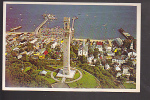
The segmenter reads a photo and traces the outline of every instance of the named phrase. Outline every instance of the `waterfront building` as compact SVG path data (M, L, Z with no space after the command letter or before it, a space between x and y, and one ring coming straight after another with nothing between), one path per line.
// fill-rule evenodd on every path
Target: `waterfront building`
M97 43L96 48L100 49L99 50L99 51L103 51L102 45L104 44L101 42L97 42L96 45Z
M120 47L123 43L123 42L120 38L116 38L116 42Z

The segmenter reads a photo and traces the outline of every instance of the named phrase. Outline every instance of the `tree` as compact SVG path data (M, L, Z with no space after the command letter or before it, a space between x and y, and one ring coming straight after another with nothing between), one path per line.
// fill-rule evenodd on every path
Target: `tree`
M17 52L13 51L12 50L11 54L14 58L15 57L17 56Z
M128 49L129 49L131 44L131 40L127 39L123 41L123 46L127 48Z
M50 54L46 54L48 55L45 55L45 58L51 58Z
M107 59L107 63L110 65L112 62L112 60L111 59Z
M27 45L27 50L28 52L32 50L33 50L33 44L28 42Z
M28 62L29 60L29 56L25 54L23 54L21 60L25 62Z
M60 46L56 46L55 49L56 51L60 51Z
M94 58L98 58L99 49L97 48L95 48L94 51L93 56L94 54Z
M87 61L87 59L83 54L82 58L81 62L82 60L82 63L86 63Z
M136 51L136 39L134 39L133 42L133 47Z
M71 45L70 50L73 51L76 55L77 56L78 55L78 51L79 45L77 44L75 45Z
M90 47L88 50L88 56L93 55L93 53L94 53L92 48Z
M118 80L122 81L120 82L123 83L127 80L126 79L124 75L120 76L119 75Z
M72 51L70 51L70 58L72 59L76 59L76 54Z
M133 65L133 63L130 57L127 62L128 65L131 66Z
M87 42L90 42L90 39L88 37Z
M82 64L87 62L87 58L83 55L84 56L79 56L78 58L79 62L80 60Z
M95 66L99 66L100 64L100 60L97 60L95 64Z

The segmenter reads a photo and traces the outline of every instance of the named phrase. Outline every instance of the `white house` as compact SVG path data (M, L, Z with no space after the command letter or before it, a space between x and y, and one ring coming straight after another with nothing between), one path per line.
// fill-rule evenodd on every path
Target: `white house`
M20 49L17 47L16 47L12 50L17 51Z
M40 49L39 50L40 54L43 54L44 53L46 49L44 48Z
M48 73L44 70L42 71L38 74L45 75Z
M122 64L125 63L125 60L120 59L116 59L116 63L119 63L120 66Z
M117 71L121 71L120 67L119 66L115 66L115 70Z
M17 57L18 59L22 58L22 55L18 55Z
M78 56L82 56L82 48L79 47L78 52Z
M110 68L109 64L105 64L105 68L106 70L110 69Z
M116 59L112 59L112 63L115 63L116 61Z
M78 56L82 56L85 55L83 56L88 57L88 49L83 47L80 47L78 50Z
M135 56L136 56L136 52L129 52L128 55L128 57Z
M34 53L34 51L30 51L25 54L30 55Z
M99 49L99 51L103 51L102 45L98 45L95 47Z
M78 56L82 56L85 55L83 56L88 57L88 45L86 43L86 46L84 40L82 46L81 44L78 50Z
M118 63L120 65L126 62L122 57L120 58L121 57L116 57L112 59L112 63Z
M30 41L30 43L34 44L38 39L38 38L33 39L35 40Z
M106 52L110 52L112 47L110 46L105 46Z
M40 43L39 42L35 44L35 48L38 49L39 49L39 45Z
M116 76L117 77L121 76L122 75L119 71Z
M90 64L92 64L92 60L94 59L94 56L89 57L87 58L87 62Z
M107 53L108 56L115 56L115 53L111 52Z
M103 51L102 45L104 44L101 42L97 42L96 44L98 45L95 47L99 49L99 51Z
M128 67L124 67L123 70L123 74L126 75L130 76L130 74L128 70L130 69Z
M120 47L123 43L122 40L120 38L116 38L116 42Z
M51 46L51 48L55 48L57 46L57 42L54 42Z

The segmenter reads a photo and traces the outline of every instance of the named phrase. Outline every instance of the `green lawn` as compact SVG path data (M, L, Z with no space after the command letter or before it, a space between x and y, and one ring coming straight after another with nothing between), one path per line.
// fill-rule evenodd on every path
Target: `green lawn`
M30 67L26 67L24 71L25 72L26 72L32 68Z
M49 82L51 84L57 82L54 80L50 77L51 78L44 77L43 78Z
M44 79L46 80L51 84L56 82L56 81L52 79L50 75L52 73L48 72L47 75L48 76L43 76L39 75Z
M75 80L79 78L80 77L80 73L76 71L75 75L74 75L73 79L66 79L66 82Z
M49 84L55 83L56 81L51 78L51 72L47 72L46 76L39 75L37 74L40 78L41 77L49 82ZM37 70L34 72L38 73L43 70ZM47 69L47 71L48 71L48 70Z
M62 68L64 66L60 65L48 65L48 67L51 67L55 69Z
M131 83L125 83L123 84L126 89L136 89L136 85Z
M76 81L78 82L69 83L67 84L71 87L69 88L95 88L99 85L95 77L92 75L80 69L78 69L82 72L83 76L80 80ZM78 75L78 73L76 76L75 74L75 78L80 76Z

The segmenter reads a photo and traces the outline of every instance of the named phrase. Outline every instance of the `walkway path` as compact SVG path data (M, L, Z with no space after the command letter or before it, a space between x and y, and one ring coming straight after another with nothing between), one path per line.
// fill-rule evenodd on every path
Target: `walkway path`
M58 82L59 83L52 84L52 88L69 88L69 87L66 83Z

